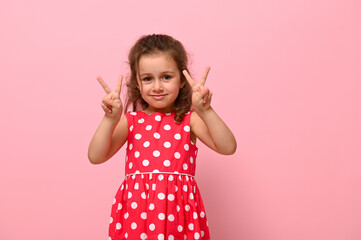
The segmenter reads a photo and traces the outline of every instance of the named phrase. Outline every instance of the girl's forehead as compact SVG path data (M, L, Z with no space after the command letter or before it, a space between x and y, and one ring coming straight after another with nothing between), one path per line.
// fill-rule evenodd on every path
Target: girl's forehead
M156 54L152 54L142 55L139 60L139 72L140 74L145 73L154 73L168 71L178 71L178 68L176 63L169 55L162 53L154 53Z

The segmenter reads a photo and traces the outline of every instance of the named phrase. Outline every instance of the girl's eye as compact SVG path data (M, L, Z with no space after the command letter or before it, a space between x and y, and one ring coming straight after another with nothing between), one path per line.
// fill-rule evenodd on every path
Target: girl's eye
M166 74L163 78L166 80L172 79L171 78L171 76L167 75Z
M147 82L152 80L151 79L150 77L146 77L142 80Z

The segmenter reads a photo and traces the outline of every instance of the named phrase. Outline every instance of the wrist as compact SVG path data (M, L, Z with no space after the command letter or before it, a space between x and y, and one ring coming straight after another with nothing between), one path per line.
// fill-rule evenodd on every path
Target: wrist
M198 115L202 118L208 116L206 115L210 115L208 114L215 111L213 109L210 105L207 109L201 109L203 110L195 109L195 110Z
M103 118L104 121L112 125L117 125L120 120L121 116L122 115L116 116L108 116L106 113Z

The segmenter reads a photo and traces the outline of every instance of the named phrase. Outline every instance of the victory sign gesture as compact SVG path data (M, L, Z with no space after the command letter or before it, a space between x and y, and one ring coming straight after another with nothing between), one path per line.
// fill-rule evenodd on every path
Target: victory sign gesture
M124 76L120 75L119 74L118 81L114 90L114 91L111 90L105 82L99 75L97 79L103 88L107 95L102 99L101 105L107 117L113 118L115 119L119 119L121 115L123 110L123 106L120 97L121 88L123 77Z
M197 85L195 81L194 81L186 70L183 70L183 73L186 78L192 89L192 106L195 111L199 113L209 109L212 95L212 93L205 85L204 87L209 72L211 67L207 66L205 70L199 83Z

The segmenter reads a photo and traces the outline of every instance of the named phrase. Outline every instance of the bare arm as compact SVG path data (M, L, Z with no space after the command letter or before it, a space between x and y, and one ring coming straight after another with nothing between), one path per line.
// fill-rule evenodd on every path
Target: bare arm
M210 105L212 94L207 87L204 86L207 77L210 69L208 66L205 71L199 84L196 84L194 80L190 76L187 71L183 71L183 73L187 79L193 91L192 98L192 107L196 111L192 113L191 120L191 130L194 135L198 138L206 145L210 148L217 152L221 154L229 155L234 153L237 146L235 138L233 134L228 127L224 122L213 109Z
M91 163L95 164L99 164L104 162L111 158L124 144L127 140L128 134L128 127L127 120L125 116L122 117L118 123L111 119L106 116L104 116L91 141L89 145L88 153L88 157Z
M99 164L105 162L110 158L123 146L127 139L128 135L128 126L126 117L124 115L121 119L121 115L123 108L120 98L121 85L122 81L122 76L119 76L118 82L114 91L111 91L102 78L98 76L98 80L107 94L102 100L101 105L105 113L105 114L91 141L89 145L88 152L88 157L91 163L95 164Z

